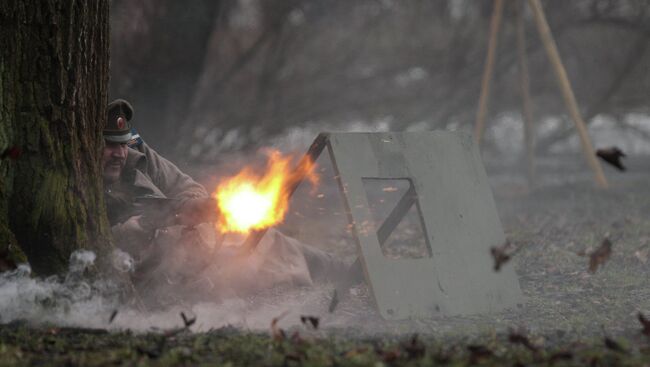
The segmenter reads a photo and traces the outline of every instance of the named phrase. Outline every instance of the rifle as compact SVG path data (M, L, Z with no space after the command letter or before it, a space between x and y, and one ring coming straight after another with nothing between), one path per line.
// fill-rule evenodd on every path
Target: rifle
M181 200L147 195L134 198L132 215L141 215L139 221L141 226L152 234L150 240L155 238L157 230L176 225L182 225L186 226L181 232L182 238L187 233L195 230L194 226L204 223L213 222L218 218L216 201L211 198L196 198L181 202ZM140 271L145 273L160 265L161 259L171 250L166 246L162 245L161 251L157 252L153 256L149 256L139 264ZM198 272L211 264L211 256L193 257L192 270ZM216 237L214 246L209 246L209 253L218 247L219 243ZM196 236L189 236L193 238L196 242ZM187 242L181 240L182 244Z
M176 225L183 225L192 227L202 223L214 222L217 218L218 209L215 200L211 198L202 198L188 199L181 207L180 200L161 197L156 197L147 195L134 198L134 204L135 210L133 215L141 215L141 224L145 227L153 229L158 229Z

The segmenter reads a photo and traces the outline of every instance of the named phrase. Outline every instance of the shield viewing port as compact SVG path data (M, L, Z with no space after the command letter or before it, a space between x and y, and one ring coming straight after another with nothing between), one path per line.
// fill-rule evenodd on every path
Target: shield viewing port
M368 178L361 178L367 198L372 220L369 227L376 232L378 241L384 256L391 259L413 259L431 257L431 247L428 241L428 237L425 232L417 197L412 181L408 178L400 179Z

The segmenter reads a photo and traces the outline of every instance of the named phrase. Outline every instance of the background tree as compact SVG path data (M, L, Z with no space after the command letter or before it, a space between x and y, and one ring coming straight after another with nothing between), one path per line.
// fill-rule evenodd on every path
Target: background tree
M112 84L111 93L114 98L135 97L135 122L139 127L146 117L147 124L153 128L147 129L147 139L157 142L156 147L160 153L168 155L174 145L174 135L167 132L176 129L188 110L197 86L204 62L206 50L205 45L215 23L222 0L195 0L190 3L179 1L142 0L138 1L122 0L112 0L111 5L111 18L113 22L111 29L111 72L116 82Z
M136 2L113 0L121 6L112 8L114 64L111 94L133 100L136 110L136 125L150 143L179 161L217 163L230 152L253 149L296 128L312 127L316 131L329 128L345 130L358 121L371 125L385 121L391 130L457 128L471 130L476 111L485 56L492 1L447 0L433 1L409 0L219 0L207 12L203 4L174 11L174 0L144 0ZM637 113L648 116L647 92L650 87L650 75L644 67L650 62L650 3L645 0L581 0L563 2L543 1L545 11L587 124L605 116L620 131L637 128L625 122L628 115ZM548 120L558 121L555 127L539 132L537 150L547 152L574 134L547 59L526 5L523 0L535 127ZM491 128L502 115L518 116L522 107L518 93L514 3L506 3L486 127ZM161 66L188 54L189 58L177 68ZM192 72L185 85L180 78L191 62ZM493 139L487 137L485 149L492 150ZM184 35L183 42L169 42ZM183 135L175 134L182 125Z
M5 266L22 259L18 248L22 248L36 274L54 274L65 270L71 253L76 249L85 248L95 250L101 259L108 259L104 254L111 249L110 232L103 205L100 159L108 82L109 12L108 0L74 2L55 0L8 0L0 2L0 150L5 153L0 164L0 247Z

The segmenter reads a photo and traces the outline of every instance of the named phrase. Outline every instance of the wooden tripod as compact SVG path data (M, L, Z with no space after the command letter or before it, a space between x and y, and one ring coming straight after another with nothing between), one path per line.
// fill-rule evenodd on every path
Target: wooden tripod
M541 5L540 0L527 0L530 6L534 16L538 32L550 61L566 106L570 116L576 127L581 143L582 149L588 164L594 173L597 186L601 188L608 188L608 183L601 166L594 154L594 150L588 134L586 125L580 114L574 94ZM532 114L529 90L529 80L525 48L525 40L523 20L523 12L520 5L519 0L515 0L517 17L517 44L520 86L522 97L522 106L525 125L524 130L528 168L527 173L529 185L535 183L534 152L534 136L532 126ZM494 0L494 7L491 19L487 57L482 80L481 91L475 126L474 135L476 143L480 145L483 134L495 57L498 36L503 10L503 0Z

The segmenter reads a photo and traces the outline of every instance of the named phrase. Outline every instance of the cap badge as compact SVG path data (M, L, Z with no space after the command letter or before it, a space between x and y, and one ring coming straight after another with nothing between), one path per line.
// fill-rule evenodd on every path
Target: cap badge
M125 128L125 121L124 117L118 117L117 122L117 128L121 130Z

